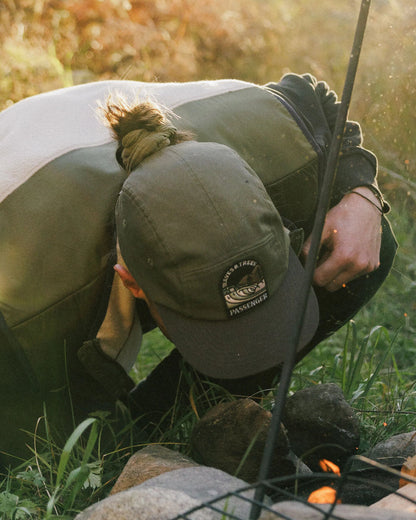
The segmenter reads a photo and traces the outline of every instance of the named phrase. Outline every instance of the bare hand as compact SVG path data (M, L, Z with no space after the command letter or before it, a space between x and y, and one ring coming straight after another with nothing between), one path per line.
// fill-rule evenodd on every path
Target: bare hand
M380 261L379 257L381 240L381 213L368 201L353 193L347 193L340 202L329 211L326 217L321 239L321 252L314 274L313 280L315 284L332 292L344 287L349 281L373 271L379 267ZM380 207L380 204L372 191L365 187L359 187L354 190L359 191L372 200ZM306 257L309 253L311 237L308 237L303 246L302 255Z

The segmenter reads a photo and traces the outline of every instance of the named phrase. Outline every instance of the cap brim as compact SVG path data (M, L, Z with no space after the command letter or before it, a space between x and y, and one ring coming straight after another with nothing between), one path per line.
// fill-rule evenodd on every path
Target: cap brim
M278 290L259 306L234 319L219 321L197 320L188 318L161 305L156 306L172 341L184 357L195 369L208 376L227 379L245 377L278 365L285 360L289 348L293 348L294 325L299 311L299 296L305 272L295 253L289 249L289 265L284 279ZM307 304L303 326L300 336L298 350L305 346L312 338L317 328L319 320L319 310L316 296L311 288Z

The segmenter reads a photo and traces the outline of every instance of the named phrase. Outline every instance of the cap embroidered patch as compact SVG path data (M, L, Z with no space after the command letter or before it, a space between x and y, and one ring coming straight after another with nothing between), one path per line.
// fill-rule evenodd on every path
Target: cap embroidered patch
M254 260L242 260L229 267L223 277L222 284L222 289L229 317L234 317L253 308L267 299L268 295L265 279L260 265Z

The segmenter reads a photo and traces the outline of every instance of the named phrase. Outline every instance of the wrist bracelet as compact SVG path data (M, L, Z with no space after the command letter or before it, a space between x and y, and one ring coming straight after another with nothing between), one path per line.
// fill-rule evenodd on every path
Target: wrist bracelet
M352 190L347 193L352 193L357 195L368 201L371 205L372 204L383 216L384 212L381 206L380 208L374 201L373 201L365 195L359 192Z
M386 203L378 189L371 185L366 185L366 186L375 196L380 203L381 208L383 209L383 213L385 213L388 211L385 207Z

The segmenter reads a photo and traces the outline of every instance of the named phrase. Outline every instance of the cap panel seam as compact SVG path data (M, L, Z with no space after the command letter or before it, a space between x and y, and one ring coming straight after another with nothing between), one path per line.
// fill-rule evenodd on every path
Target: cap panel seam
M216 205L214 200L206 189L203 183L201 183L199 177L195 175L194 170L192 166L186 158L185 158L179 153L176 150L172 149L172 153L174 153L186 167L188 171L192 176L192 177L198 184L203 191L209 200L217 215L219 219L224 226L227 231L227 237L230 242L234 245L234 241L231 233L228 226L224 220Z
M173 257L164 241L160 236L155 225L154 226L153 220L147 212L144 205L141 201L136 198L132 190L126 185L123 189L124 193L128 196L130 200L142 214L152 231L157 241L158 242L168 258L172 261ZM174 275L179 283L181 282L181 278L175 273ZM183 305L183 298L181 293L180 301L181 300Z
M139 210L148 223L152 230L158 241L163 247L169 257L171 256L164 242L157 231L150 216L147 212L144 206L141 201L136 198L132 190L125 186L123 189L124 193L130 200Z

